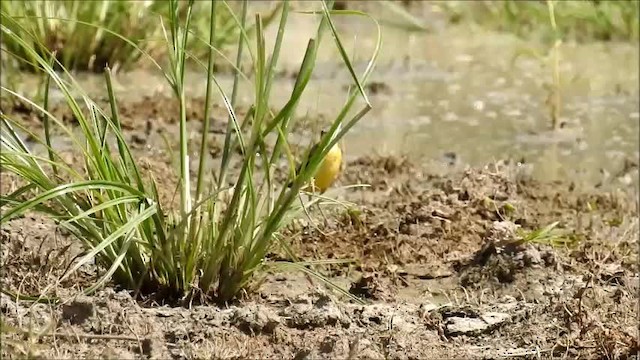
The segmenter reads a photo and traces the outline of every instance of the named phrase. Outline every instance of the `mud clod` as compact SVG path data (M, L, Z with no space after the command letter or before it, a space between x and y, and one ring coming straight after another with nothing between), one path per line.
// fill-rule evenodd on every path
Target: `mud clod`
M242 330L251 333L272 333L281 323L280 317L271 310L271 309L256 305L256 306L237 308L234 312L231 319L231 323L237 326Z
M339 339L338 337L329 335L331 336L329 336L325 337L320 344L319 349L320 353L329 353L333 352Z
M380 277L374 274L367 274L361 276L358 281L354 282L350 287L349 292L357 296L369 299L378 300L383 300L391 298L393 296L391 286L387 279L380 279ZM388 284L384 284L385 280Z
M318 304L295 304L282 310L280 314L285 320L287 326L298 329L310 329L328 326L341 326L347 328L350 326L350 319L344 314L340 308L333 303L322 303Z
M73 325L77 325L81 324L95 314L94 306L91 299L87 297L79 297L70 304L62 306L62 318L68 322Z

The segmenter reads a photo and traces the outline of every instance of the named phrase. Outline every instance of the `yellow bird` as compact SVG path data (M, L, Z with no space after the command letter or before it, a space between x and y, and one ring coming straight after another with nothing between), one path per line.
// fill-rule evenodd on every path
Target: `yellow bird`
M312 180L311 184L307 185L304 189L304 191L316 191L322 194L333 184L338 177L342 168L342 151L339 145L336 143L326 155ZM317 149L317 143L310 150L306 160L306 162ZM296 174L298 174L302 168L302 164L296 169ZM321 131L321 137L325 135L325 131Z

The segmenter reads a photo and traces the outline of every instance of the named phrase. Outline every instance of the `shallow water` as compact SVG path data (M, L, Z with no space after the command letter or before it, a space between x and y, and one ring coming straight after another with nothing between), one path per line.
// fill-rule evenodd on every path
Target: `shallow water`
M594 183L602 182L610 174L608 181L637 184L637 171L621 172L625 164L638 164L639 106L638 72L639 50L637 44L616 43L562 44L560 65L562 108L559 120L565 127L551 132L550 110L545 103L548 93L544 86L552 80L551 58L543 59L517 55L533 49L544 54L549 50L538 44L525 42L511 35L492 33L469 27L446 28L429 33L410 32L386 26L383 32L383 45L377 68L372 80L385 85L385 89L376 95L370 95L373 109L345 140L347 153L352 156L375 152L386 154L403 154L426 164L459 162L464 164L481 165L494 160L507 158L532 164L534 176L549 180L570 177L577 182ZM349 74L342 72L334 80L320 81L309 93L317 93L309 105L311 109L338 109L345 99L339 90L345 86ZM341 28L346 49L353 49L353 40L357 39L362 72L366 55L371 53L374 43L370 26L363 22L355 26Z
M466 27L446 27L427 33L410 32L392 27L383 27L383 47L372 79L382 91L369 95L373 109L342 142L349 158L365 154L406 155L415 161L442 170L467 164L478 165L504 158L528 163L534 176L548 180L569 177L578 183L638 184L637 166L638 162L640 104L638 82L639 50L637 44L617 43L563 44L561 50L562 107L559 119L564 127L556 131L549 131L551 124L545 86L551 79L550 57L543 60L525 56L515 59L517 54L534 49L546 55L548 49L541 45L524 41L510 35ZM350 78L339 57L330 35L325 35L314 75L297 113L333 118L345 101ZM280 68L286 75L295 72L302 58L307 40L316 33L316 22L312 15L292 14L285 34ZM336 22L346 49L356 54L356 70L361 74L375 45L375 29L368 20L339 18ZM129 99L152 93L169 93L169 88L158 72L138 71L117 76L116 89L119 96ZM275 82L272 98L273 106L283 106L293 86L291 76L280 76ZM189 74L188 94L204 94L205 79L195 71ZM84 86L104 94L103 76L82 75L78 78ZM241 87L240 102L251 103L251 85L244 83ZM232 79L228 76L220 76L221 85L230 93ZM266 36L270 47L275 36L275 26L271 26ZM623 166L636 163L635 169L624 171Z

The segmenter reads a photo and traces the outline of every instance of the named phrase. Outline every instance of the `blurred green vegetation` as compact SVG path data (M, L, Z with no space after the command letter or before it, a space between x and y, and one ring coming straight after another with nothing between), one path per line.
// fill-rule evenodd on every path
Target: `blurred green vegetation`
M88 70L101 71L107 63L115 70L120 68L129 69L138 64L141 53L111 32L124 36L141 49L155 56L165 56L167 50L162 27L167 28L169 17L163 0L119 0L95 0L91 1L75 0L54 1L42 0L5 0L0 2L0 7L4 13L18 21L31 35L22 37L57 52L57 58L66 68L77 70ZM582 1L554 1L558 34L562 39L580 41L607 40L637 41L639 37L639 2L634 0ZM543 0L463 1L435 1L434 5L445 13L451 23L472 22L494 30L511 32L526 38L537 38L550 43L555 37L550 23L547 3ZM216 7L216 38L213 44L220 50L236 41L238 34L236 21L231 12L238 5L236 1L218 1ZM192 19L193 36L189 39L188 52L200 58L208 52L207 44L200 39L207 38L210 2L197 2ZM8 51L22 57L19 47L6 38L2 40L3 51ZM280 8L274 3L270 13L263 16L264 22L268 24ZM187 1L179 3L185 11ZM248 24L247 31L252 32L252 24Z
M39 0L5 0L0 2L2 12L16 21L21 26L10 30L20 33L24 28L29 34L21 34L22 38L32 43L37 48L43 45L50 51L56 51L56 56L63 66L67 69L101 71L107 63L112 69L129 69L137 65L142 53L113 33L119 34L152 56L166 56L167 49L163 28L170 29L167 1L159 0L138 1L134 0L94 0L90 1L76 0L55 1ZM208 52L208 42L203 40L208 37L210 7L211 2L197 2L192 18L191 35L188 45L189 53L198 57L204 57ZM230 10L234 10L239 5L236 1L226 2L218 1L216 5L216 37L212 45L219 49L236 42L239 33L237 24ZM12 39L5 36L2 40L3 52L7 51L33 62ZM180 16L185 17L188 1L180 2ZM275 15L277 8L264 17L265 24ZM18 62L23 69L30 68L23 62ZM2 21L5 27L11 22ZM248 28L249 32L254 24L249 24Z
M559 34L563 39L581 42L593 40L604 40L637 41L639 37L639 2L634 0L611 0L601 1L597 0L579 1L564 0L554 1L555 15ZM512 32L519 36L527 38L536 37L544 41L551 42L554 38L554 32L550 23L547 2L543 0L530 1L520 0L488 1L462 1L457 0L436 2L436 6L443 10L448 16L450 22L457 23L471 21L485 27L495 30Z

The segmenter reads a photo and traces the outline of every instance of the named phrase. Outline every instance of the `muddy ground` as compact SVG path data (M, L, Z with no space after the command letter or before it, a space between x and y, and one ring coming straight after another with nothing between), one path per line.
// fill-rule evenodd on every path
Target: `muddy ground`
M352 262L318 269L365 302L360 305L295 272L270 272L259 288L226 306L196 304L174 307L132 298L131 293L109 286L90 296L71 297L94 280L98 269L85 266L74 276L52 289L52 293L69 299L61 305L32 304L2 295L1 308L3 325L2 354L8 358L227 358L263 358L326 359L558 357L604 358L630 358L638 353L638 195L631 189L608 190L578 187L569 182L546 183L533 180L508 160L438 175L403 158L371 156L350 159L332 195L355 204L350 210L335 205L326 209L327 221L314 214L315 227L303 218L286 228L285 235L302 259L356 259ZM2 226L2 288L34 295L53 283L80 251L76 241L57 230L54 224L33 213ZM171 165L167 151L160 145L157 134L167 133L177 118L169 100L148 98L142 103L122 104L122 119L138 159L159 179L163 198L169 201L174 191L176 177L166 176ZM563 244L555 247L548 244L521 243L522 235L557 221ZM34 131L42 130L39 121L29 106L3 101L2 111L22 120ZM219 116L212 126L212 157L218 157L225 117ZM15 189L15 179L2 173L2 194ZM71 124L74 118L59 109L53 111ZM199 105L189 113L191 119L201 120ZM367 188L338 189L342 186L367 183ZM276 248L268 257L279 260L284 255Z

